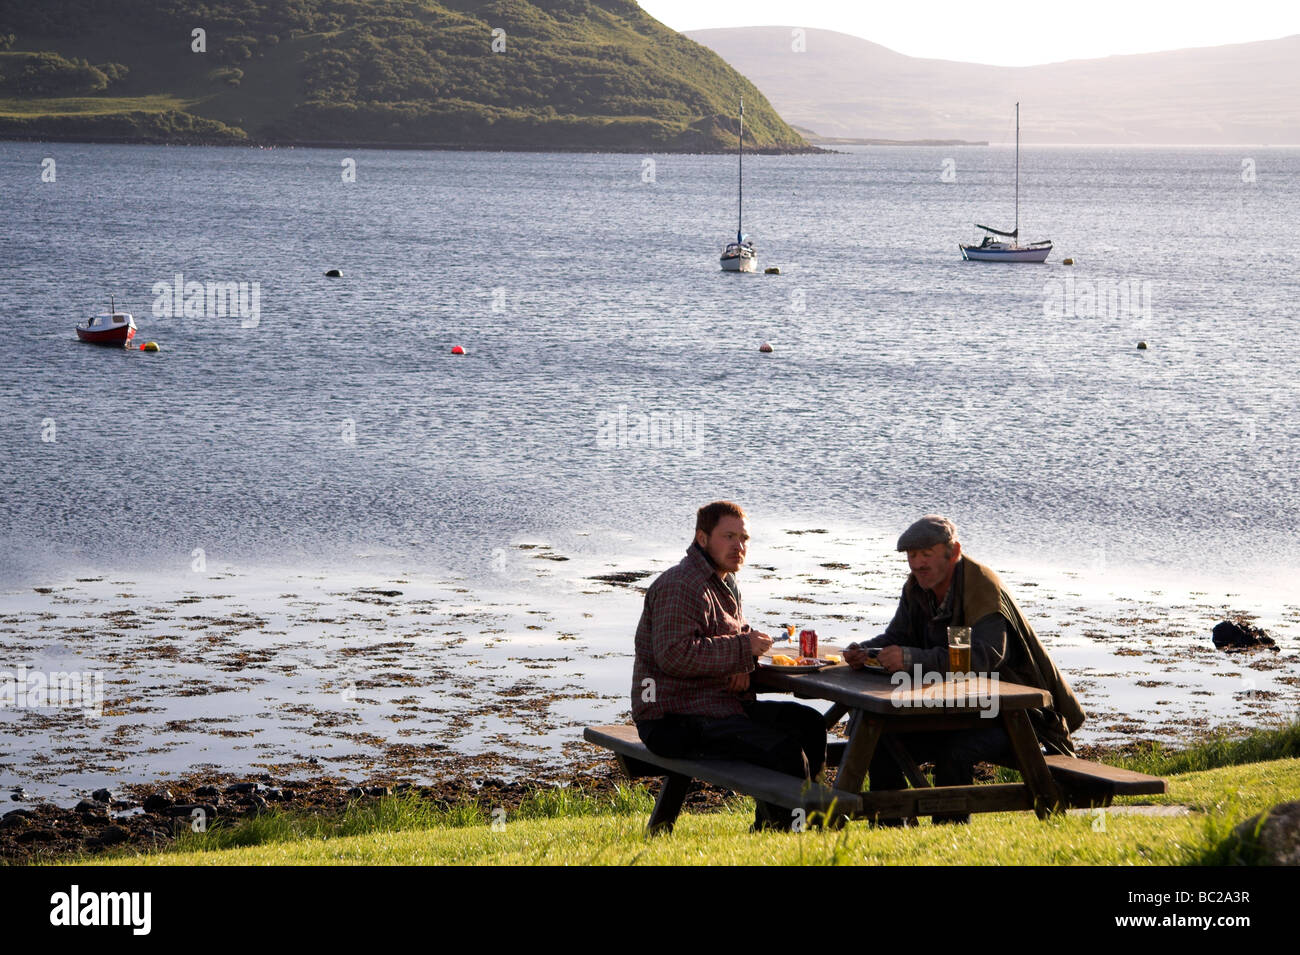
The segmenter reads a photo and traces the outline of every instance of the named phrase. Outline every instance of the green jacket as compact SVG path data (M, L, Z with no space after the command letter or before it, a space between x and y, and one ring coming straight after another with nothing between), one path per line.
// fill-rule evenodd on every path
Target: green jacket
M976 645L984 634L1002 629L993 615L1005 622L1005 648L993 668L1002 680L1047 690L1053 697L1052 707L1026 711L1038 737L1049 753L1075 754L1071 735L1087 718L1076 696L994 571L963 555L958 565L951 595L939 612L951 612L951 618L942 621L944 627L937 626L932 596L921 588L911 574L904 586L898 612L884 636L868 643L872 645L895 644L937 650L943 644L942 656L946 656L946 626L971 626ZM974 659L980 657L981 646L972 646Z

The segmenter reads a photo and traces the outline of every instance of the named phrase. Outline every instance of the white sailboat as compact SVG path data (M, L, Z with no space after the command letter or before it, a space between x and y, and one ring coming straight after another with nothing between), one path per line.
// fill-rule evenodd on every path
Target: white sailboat
M720 258L721 270L736 272L755 272L757 267L757 254L753 244L743 232L743 96L740 103L740 136L738 158L738 226L735 241L727 244Z
M959 244L963 259L969 261L1022 262L1043 263L1052 249L1052 242L1048 240L1036 241L1023 246L1019 244L1018 202L1019 196L1019 142L1020 138L1019 105L1017 101L1016 106L1016 150L1015 225L1012 231L1007 232L976 223L976 227L987 233L980 245ZM996 240L993 236L999 236L1009 241Z

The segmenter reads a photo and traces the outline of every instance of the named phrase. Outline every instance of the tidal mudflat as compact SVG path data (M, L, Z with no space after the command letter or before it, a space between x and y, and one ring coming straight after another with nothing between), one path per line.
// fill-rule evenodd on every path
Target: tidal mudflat
M102 675L102 705L0 707L0 790L6 801L44 799L68 806L98 788L199 780L310 778L351 785L498 780L565 780L602 770L608 760L581 740L581 726L628 719L632 642L645 585L680 556L673 550L615 560L538 541L518 541L479 579L368 567L368 558L347 572L225 567L170 577L129 573L90 574L4 594L0 623L1 670L48 673L91 672ZM1275 592L1222 589L1186 580L1176 588L1100 566L1070 571L1002 565L992 562L1078 692L1090 718L1077 736L1080 744L1108 746L1152 739L1175 747L1213 729L1270 726L1300 711L1300 605ZM906 566L886 539L824 527L760 526L740 580L748 618L771 633L785 622L814 627L826 642L841 643L880 633L894 611ZM1211 645L1210 629L1222 619L1248 620L1270 632L1280 649L1229 655ZM616 550L634 554L632 539Z

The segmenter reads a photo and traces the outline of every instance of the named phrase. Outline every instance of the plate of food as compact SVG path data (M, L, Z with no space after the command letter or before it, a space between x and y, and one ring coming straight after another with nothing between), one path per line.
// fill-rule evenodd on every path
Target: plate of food
M832 661L815 658L794 656L781 653L769 653L759 657L759 665L765 668L787 672L812 672L834 664L839 661Z

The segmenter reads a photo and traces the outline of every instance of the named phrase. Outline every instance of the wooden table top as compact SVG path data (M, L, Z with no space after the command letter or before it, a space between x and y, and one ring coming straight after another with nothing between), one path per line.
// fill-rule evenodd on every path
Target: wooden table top
M904 671L909 677L908 683L900 686L892 682L889 675L837 665L813 672L791 673L775 668L761 667L753 673L754 689L784 691L803 698L827 700L874 714L902 717L978 713L995 705L998 709L1012 711L1051 706L1051 695L1045 690L988 678L962 681L950 679L918 686L911 684L912 671Z

